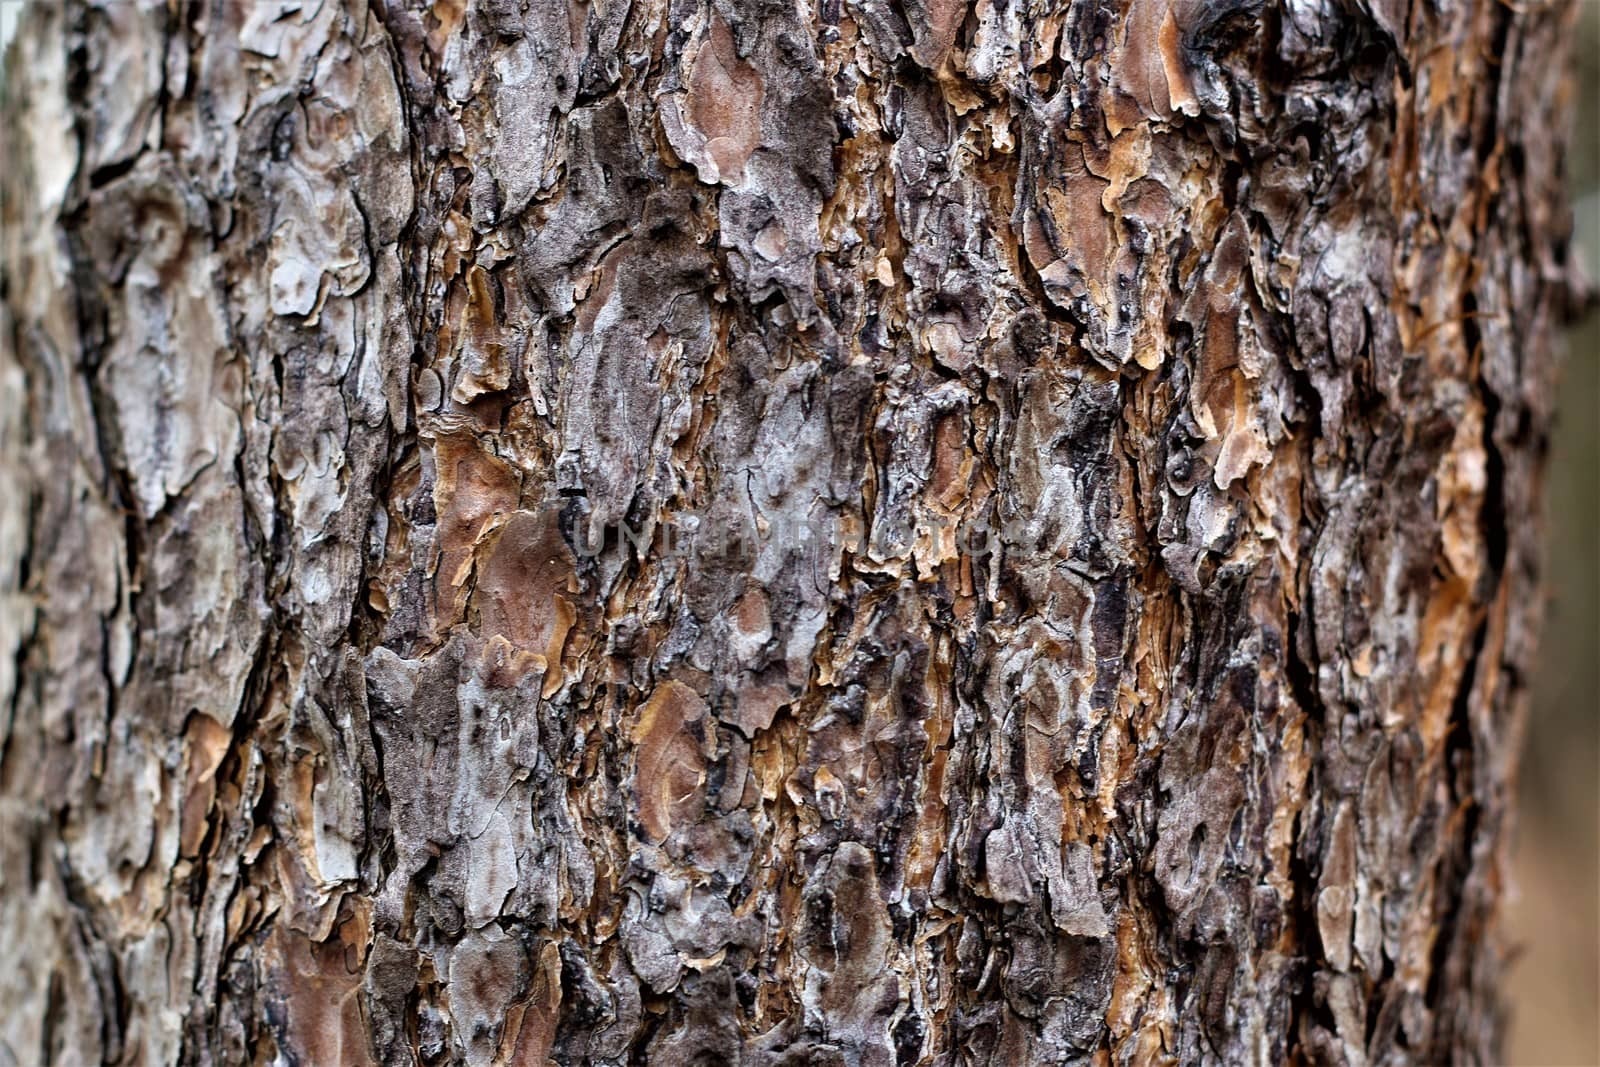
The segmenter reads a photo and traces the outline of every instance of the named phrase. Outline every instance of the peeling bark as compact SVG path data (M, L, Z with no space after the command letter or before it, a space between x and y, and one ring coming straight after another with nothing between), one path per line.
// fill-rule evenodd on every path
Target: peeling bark
M1376 1064L1494 1062L1501 1015L1495 918L1538 606L1534 533L1558 322L1573 293L1562 177L1564 6L1433 0L1077 0L1067 4L517 0L74 2L29 4L6 66L0 324L0 940L0 1063L31 1064Z

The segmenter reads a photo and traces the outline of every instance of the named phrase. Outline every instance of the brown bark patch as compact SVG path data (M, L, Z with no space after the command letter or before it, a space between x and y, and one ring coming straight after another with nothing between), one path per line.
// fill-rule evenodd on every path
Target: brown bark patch
M704 140L704 153L712 167L696 162L702 181L735 183L742 181L745 165L761 141L761 106L765 85L756 69L740 57L729 27L720 17L713 17L705 40L695 55L690 73L687 109L689 123Z
M659 842L670 836L674 826L696 818L703 808L706 761L698 729L707 709L704 701L689 687L674 680L660 684L642 708L630 736L639 749L633 789L641 823L650 839Z
M438 559L434 585L437 602L435 625L440 632L458 619L466 597L465 587L476 563L481 546L516 507L520 481L510 465L483 450L472 434L464 432L438 435L433 444L437 475L434 493L435 506L438 516Z

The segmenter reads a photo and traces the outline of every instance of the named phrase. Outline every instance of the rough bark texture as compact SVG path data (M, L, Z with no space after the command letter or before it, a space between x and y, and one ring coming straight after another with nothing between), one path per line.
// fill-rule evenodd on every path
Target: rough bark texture
M28 4L6 70L0 451L0 1064L1005 1064L1490 1063L1500 1026L1494 917L1535 619L1534 526L1557 321L1569 288L1561 175L1563 8L1479 0L975 0L768 0L108 1Z

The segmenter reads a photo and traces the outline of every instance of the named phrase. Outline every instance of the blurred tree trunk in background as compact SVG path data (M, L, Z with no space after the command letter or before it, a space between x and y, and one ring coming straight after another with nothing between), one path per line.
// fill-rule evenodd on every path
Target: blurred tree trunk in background
M517 0L136 3L26 4L5 72L0 398L0 1063L1392 1064L1493 1061L1500 1024L1496 926L1519 723L1534 660L1536 512L1557 326L1570 295L1561 149L1566 8L1476 0L1296 0L1278 8L1220 0L737 3Z

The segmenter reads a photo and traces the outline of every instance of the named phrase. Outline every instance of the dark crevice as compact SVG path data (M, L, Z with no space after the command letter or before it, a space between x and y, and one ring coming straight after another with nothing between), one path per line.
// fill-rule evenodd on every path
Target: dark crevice
M54 1049L56 1045L56 1033L64 1008L64 998L59 970L52 969L49 977L46 996L44 1016L41 1023L40 1038L39 1063L45 1067L54 1063Z
M1320 968L1322 945L1316 914L1316 890L1319 873L1312 858L1320 844L1308 826L1309 804L1296 815L1294 835L1295 845L1290 854L1289 878L1294 895L1285 911L1297 954L1293 966L1293 976L1288 985L1290 992L1289 1019L1286 1029L1287 1051L1300 1054L1289 1056L1290 1063L1307 1058L1305 1051L1310 1029L1314 1027L1332 1033L1337 1030L1330 1007L1318 993L1315 980Z
M130 173L138 164L145 154L142 149L128 158L111 162L95 168L89 175L89 185L91 190L98 190L108 186Z
M1302 639L1309 645L1310 635L1302 633L1302 628L1306 623L1303 613L1291 610L1288 614L1289 633L1286 650L1285 667L1296 703L1311 720L1321 722L1326 720L1326 709L1317 692L1316 678L1302 651Z
M1509 519L1506 502L1506 467L1504 455L1496 441L1496 433L1503 407L1500 397L1487 378L1487 371L1479 367L1479 392L1484 405L1482 444L1485 460L1485 486L1481 514L1481 522L1489 565L1488 580L1497 586L1506 566L1509 548ZM1479 310L1475 294L1470 289L1463 293L1462 302L1463 333L1468 353L1478 353L1481 362L1483 342L1478 324Z
M1488 636L1489 620L1484 617L1475 629L1471 653L1459 678L1444 739L1441 771L1452 790L1453 808L1461 813L1461 831L1451 836L1439 854L1440 867L1432 913L1438 927L1431 954L1425 1003L1437 1011L1447 990L1457 985L1449 969L1465 924L1471 918L1462 914L1465 901L1465 882L1471 868L1471 852L1482 814L1474 787L1475 749L1471 717L1472 699ZM1441 1017L1437 1021L1440 1026L1448 1026L1450 1021ZM1436 1033L1435 1039L1444 1042L1446 1038Z

